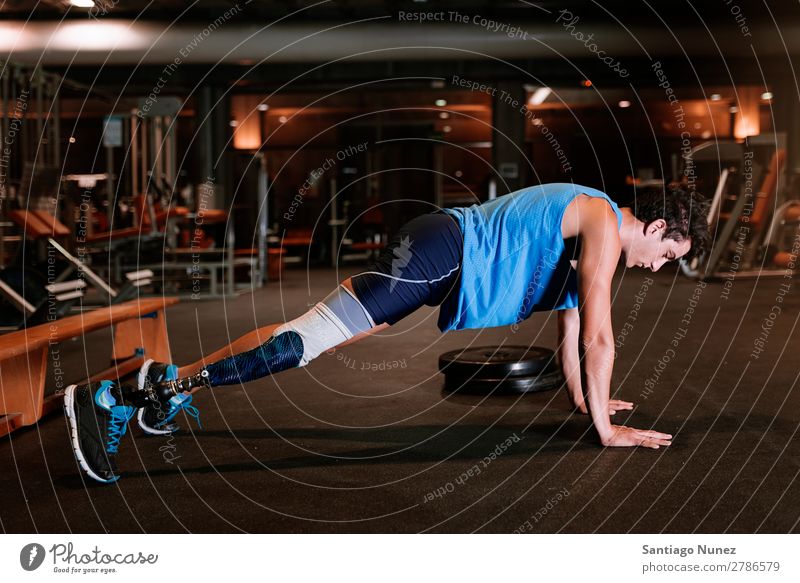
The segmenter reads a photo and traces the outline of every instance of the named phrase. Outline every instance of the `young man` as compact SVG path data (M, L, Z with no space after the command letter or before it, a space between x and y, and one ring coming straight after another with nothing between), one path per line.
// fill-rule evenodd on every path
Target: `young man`
M237 384L306 364L328 349L353 342L392 325L423 305L441 306L438 325L442 331L510 325L526 319L535 311L559 310L559 355L572 404L581 412L589 413L601 443L606 446L642 446L652 448L670 445L671 435L611 424L610 417L618 410L633 408L631 403L609 399L614 356L614 340L611 321L611 280L622 255L627 267L642 267L657 271L665 262L700 255L709 241L704 204L682 191L640 197L635 208L620 208L604 193L588 187L564 183L530 187L486 203L424 215L405 224L372 269L349 278L314 308L292 321L260 328L193 364L183 367L148 361L138 375L137 387L126 387L110 381L66 389L65 404L74 449L81 467L95 480L111 483L119 478L115 457L129 420L136 414L140 427L149 434L166 434L174 430L173 419L180 410L197 417L190 393L198 388Z

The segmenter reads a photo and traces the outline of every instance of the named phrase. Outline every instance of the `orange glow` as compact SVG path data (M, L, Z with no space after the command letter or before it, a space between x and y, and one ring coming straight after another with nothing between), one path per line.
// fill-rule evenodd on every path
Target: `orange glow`
M736 139L743 139L749 136L759 135L760 131L759 109L761 96L761 91L756 87L744 87L737 90L738 103L737 101L738 111L735 116L734 135Z
M582 81L582 85L585 87L591 87L592 85L592 84L591 80L586 79Z
M232 121L236 123L233 136L233 146L235 149L250 150L255 150L260 148L263 142L261 134L261 129L260 120L261 114L257 107L263 102L259 96L243 95L236 95L231 98Z

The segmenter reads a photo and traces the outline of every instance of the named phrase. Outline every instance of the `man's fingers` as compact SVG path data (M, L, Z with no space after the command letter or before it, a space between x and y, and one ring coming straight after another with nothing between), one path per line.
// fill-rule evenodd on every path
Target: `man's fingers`
M667 440L660 439L644 438L640 444L642 446L654 449L658 449L661 446L667 446L671 445L671 441Z
M667 434L651 430L638 430L637 428L636 432L640 435L652 438L669 440L673 437L671 434Z

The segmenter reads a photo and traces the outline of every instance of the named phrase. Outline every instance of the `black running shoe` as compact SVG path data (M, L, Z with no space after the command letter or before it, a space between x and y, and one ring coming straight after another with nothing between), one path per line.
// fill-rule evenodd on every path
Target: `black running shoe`
M116 458L121 438L126 434L128 421L135 415L136 407L124 405L120 388L114 382L105 380L98 384L72 385L66 389L64 400L64 409L69 423L72 445L78 462L83 470L92 478L103 483L112 483L120 478L116 463Z

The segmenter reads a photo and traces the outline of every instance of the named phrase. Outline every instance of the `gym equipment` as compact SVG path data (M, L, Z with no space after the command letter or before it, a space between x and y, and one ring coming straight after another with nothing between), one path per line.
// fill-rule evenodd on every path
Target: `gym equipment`
M442 354L439 359L439 367L442 372L456 377L468 378L475 376L486 378L502 378L508 376L529 376L538 374L547 368L554 355L553 351L539 347L512 346L499 347L493 346L486 346L455 350Z
M59 259L49 257L44 268L48 275L47 279L35 266L22 264L19 253L17 263L0 271L0 291L5 301L0 302L0 327L18 329L56 319L66 315L78 300L84 298L88 283L98 290L101 304L110 305L125 301L136 296L140 287L151 283L153 274L149 269L126 273L126 283L118 289L113 288L94 271L86 262L72 254L54 238L71 236L71 231L62 223L45 211L32 211L18 210L8 213L9 217L24 233L26 237L35 242L44 241Z
M441 355L439 359L439 369L445 376L445 391L468 394L514 394L546 391L559 388L565 381L552 350L540 347L512 346L484 346L451 351Z
M111 366L85 380L81 384L127 375L139 369L146 358L167 362L171 360L164 309L179 302L175 297L139 299L77 315L0 336L0 374L3 382L0 386L0 437L20 427L35 424L42 416L59 408L63 399L63 391L44 397L48 362L52 362L49 355L50 348L55 344L112 326L114 330Z
M800 234L800 200L793 200L785 203L778 208L765 238L766 243L763 249L764 256L760 258L766 263L782 269L793 268L797 260L797 246L795 242Z
M457 392L463 394L477 394L481 395L492 394L519 394L541 392L559 388L564 384L564 379L560 370L554 369L532 377L509 377L505 379L463 379L445 375L445 390L449 392Z
M0 323L0 330L15 330L44 323L46 321L60 318L67 314L78 300L83 297L86 284L83 280L64 281L47 285L45 277L31 268L25 270L11 265L0 272Z
M704 279L740 278L784 275L785 270L761 269L770 265L769 260L777 251L773 238L776 234L776 221L780 224L783 209L789 206L780 207L773 215L770 211L778 197L778 179L786 160L785 138L779 139L777 149L774 139L764 140L755 135L743 144L732 142L708 142L695 147L688 157L694 165L693 171L698 175L704 166L713 170L721 167L708 216L709 229L714 235L714 244L708 256L680 262L682 272L689 277ZM772 214L772 220L767 230L766 226Z

